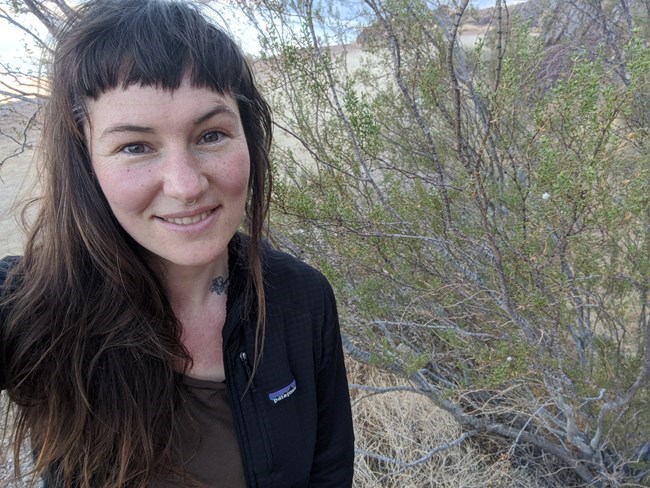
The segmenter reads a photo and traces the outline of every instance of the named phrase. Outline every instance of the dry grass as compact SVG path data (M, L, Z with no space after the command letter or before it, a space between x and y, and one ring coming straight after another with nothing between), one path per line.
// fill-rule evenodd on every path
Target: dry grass
M411 463L426 456L429 451L438 446L452 442L462 435L461 429L449 414L433 405L431 401L417 393L402 391L374 394L364 391L352 390L352 400L357 450L361 450ZM387 487L412 488L445 487L519 487L534 488L543 486L526 473L514 467L507 456L498 456L494 459L479 452L472 441L466 441L455 447L441 451L424 461L410 468L377 460L357 453L355 465L355 488ZM407 385L404 380L355 363L348 363L351 383L385 387Z

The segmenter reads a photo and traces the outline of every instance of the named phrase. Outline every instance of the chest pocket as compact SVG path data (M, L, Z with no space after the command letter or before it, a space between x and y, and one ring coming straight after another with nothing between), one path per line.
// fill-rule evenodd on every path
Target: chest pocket
M268 399L275 404L279 402L287 399L296 392L297 388L296 380L292 376L291 382L287 385L279 389L279 390L268 393Z

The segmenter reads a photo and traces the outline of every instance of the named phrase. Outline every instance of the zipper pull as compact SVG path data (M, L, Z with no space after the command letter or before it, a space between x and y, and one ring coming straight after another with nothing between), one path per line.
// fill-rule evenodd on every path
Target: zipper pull
M251 389L253 391L255 391L255 387L252 381L251 380L252 372L249 365L247 360L247 356L246 352L241 352L239 356L245 371L247 377L248 385Z

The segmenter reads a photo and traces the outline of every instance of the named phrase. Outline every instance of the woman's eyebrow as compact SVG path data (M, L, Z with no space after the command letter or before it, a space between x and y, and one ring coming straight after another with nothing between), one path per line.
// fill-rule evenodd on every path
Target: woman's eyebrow
M154 129L150 127L142 126L131 124L121 124L119 125L111 126L104 130L99 138L100 139L112 134L126 132L149 133L153 133Z
M211 118L216 115L224 115L230 118L238 119L237 114L228 106L224 104L219 104L212 109L207 112L194 120L194 125L197 126Z

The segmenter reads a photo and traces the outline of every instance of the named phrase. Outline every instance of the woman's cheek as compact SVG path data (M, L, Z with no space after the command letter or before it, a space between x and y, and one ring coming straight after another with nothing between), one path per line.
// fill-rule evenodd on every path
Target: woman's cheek
M114 164L99 165L95 168L98 181L111 208L119 219L118 212L127 212L131 213L142 212L152 203L155 193L155 182L153 176L153 170L142 168L130 168Z

